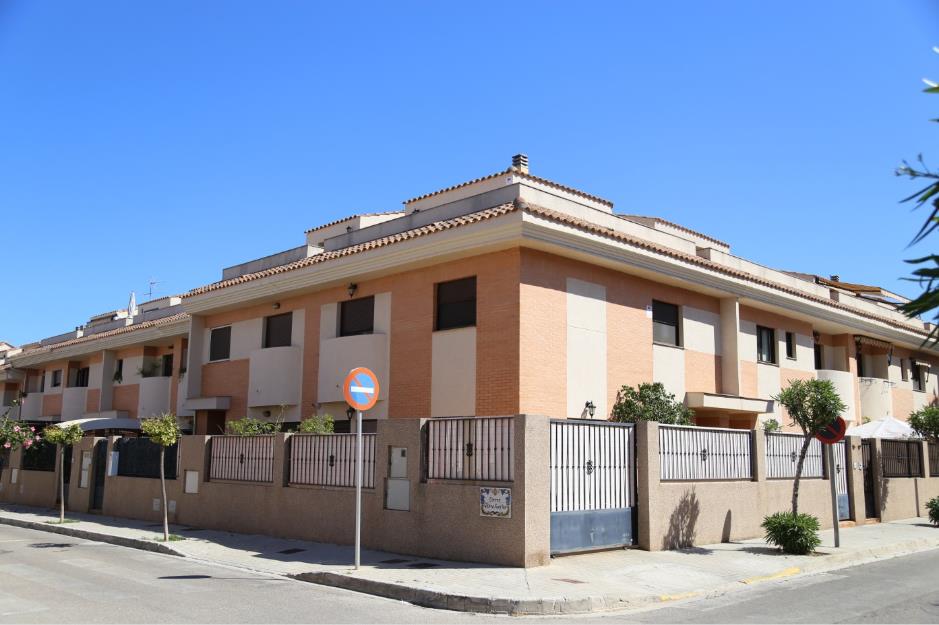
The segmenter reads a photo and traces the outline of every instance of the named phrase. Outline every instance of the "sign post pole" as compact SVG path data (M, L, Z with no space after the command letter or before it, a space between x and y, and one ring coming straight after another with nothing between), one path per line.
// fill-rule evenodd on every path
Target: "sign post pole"
M347 403L357 412L355 471L355 486L356 490L355 509L354 567L357 571L360 567L361 557L362 491L364 458L363 457L363 412L373 408L378 400L379 394L379 383L376 375L366 367L358 367L350 371L343 384L343 393Z
M840 548L840 540L837 492L837 472L834 459L833 445L844 439L846 432L846 422L839 416L830 424L815 433L815 438L819 440L827 450L826 454L829 476L833 522L834 544L836 548Z
M834 546L839 549L840 546L839 521L836 482L836 468L834 462L833 444L826 444L829 473L833 521L834 541Z
M363 438L362 433L363 425L362 412L357 410L356 461L356 511L355 534L355 568L357 571L360 567L361 537L361 504L363 469ZM836 546L837 544L837 533L836 535Z

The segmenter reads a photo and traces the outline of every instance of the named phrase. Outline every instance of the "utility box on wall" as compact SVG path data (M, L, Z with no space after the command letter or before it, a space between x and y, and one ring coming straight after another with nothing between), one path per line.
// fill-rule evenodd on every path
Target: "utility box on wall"
M407 447L389 447L389 469L385 492L385 508L391 510L409 511L409 500L410 482L407 478Z

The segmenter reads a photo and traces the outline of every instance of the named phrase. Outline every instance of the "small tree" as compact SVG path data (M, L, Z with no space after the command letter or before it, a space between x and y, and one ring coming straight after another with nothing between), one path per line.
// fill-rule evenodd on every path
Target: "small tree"
M60 517L59 522L63 523L65 519L65 494L64 490L65 460L65 448L80 442L83 436L83 432L79 424L73 424L63 427L56 425L51 425L46 427L44 431L43 436L47 442L58 446L60 458L59 481Z
M921 409L910 414L908 420L909 424L918 435L924 438L935 442L939 442L939 407L933 406L929 406Z
M323 415L314 415L301 421L299 428L299 433L312 434L330 434L334 432L334 418L328 413Z
M171 413L164 413L157 417L146 419L141 422L141 429L152 441L160 446L160 458L159 462L162 499L164 541L169 541L168 514L167 498L165 482L165 449L177 443L181 433L175 414Z
M803 431L804 439L798 458L793 484L792 505L792 516L797 518L799 487L806 454L814 435L835 420L846 408L830 380L791 380L789 386L772 398L785 407L794 424L798 424Z
M694 411L675 399L675 395L667 392L662 383L640 383L637 388L625 385L618 391L611 415L611 421L634 423L642 421L654 421L666 424L691 425Z
M763 428L764 432L769 433L776 432L780 430L780 425L778 420L772 418L764 421L763 424Z

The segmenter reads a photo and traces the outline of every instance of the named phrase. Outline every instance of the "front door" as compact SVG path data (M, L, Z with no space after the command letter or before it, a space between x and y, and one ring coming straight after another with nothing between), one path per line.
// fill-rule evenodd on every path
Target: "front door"
M633 544L637 535L636 522L634 467L634 429L632 425L597 421L569 419L552 421L550 425L550 479L551 483L550 548L552 554L557 554L616 547Z
M862 458L864 482L864 489L865 511L866 518L878 518L879 516L876 509L874 487L874 479L872 462L873 452L873 441L869 439L862 440Z
M107 455L107 440L99 440L94 445L92 469L93 474L91 506L92 510L100 511L103 505Z

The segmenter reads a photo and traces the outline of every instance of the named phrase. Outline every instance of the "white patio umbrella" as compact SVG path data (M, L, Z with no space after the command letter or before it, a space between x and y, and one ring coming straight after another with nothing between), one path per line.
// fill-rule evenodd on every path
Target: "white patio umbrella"
M846 433L847 436L856 436L864 438L884 438L891 439L915 437L916 433L906 422L890 417L871 421L865 424L849 427Z

